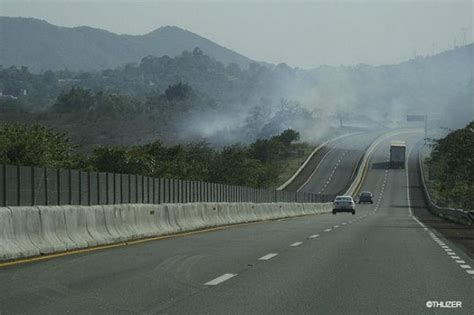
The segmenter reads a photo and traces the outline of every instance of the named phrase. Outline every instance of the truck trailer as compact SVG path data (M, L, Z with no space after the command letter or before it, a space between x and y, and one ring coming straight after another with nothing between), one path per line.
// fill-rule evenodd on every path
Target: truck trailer
M404 141L392 141L390 147L390 168L404 168L405 164L406 149L406 145Z

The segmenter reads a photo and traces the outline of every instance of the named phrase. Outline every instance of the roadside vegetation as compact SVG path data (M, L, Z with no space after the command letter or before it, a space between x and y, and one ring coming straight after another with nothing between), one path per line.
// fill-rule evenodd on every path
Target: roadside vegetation
M291 129L287 129L279 135L266 139L260 139L248 145L238 144L224 147L218 150L203 142L166 146L159 140L143 145L137 145L128 147L107 145L99 146L89 153L80 153L77 146L68 139L67 135L58 133L49 128L36 124L30 126L16 123L0 124L0 164L8 164L30 166L40 166L60 168L70 168L91 171L125 173L167 178L207 181L209 182L242 185L258 188L274 187L281 182L280 174L288 174L287 168L290 164L294 171L298 165L293 165L295 160L301 160L306 152L310 151L311 147L307 144L298 142L300 137L299 133Z
M75 142L88 149L100 145L125 145L146 144L158 137L168 145L199 141L205 141L218 146L240 142L248 144L260 138L269 138L289 128L307 129L317 124L319 114L308 110L291 95L292 101L279 84L277 78L291 70L286 64L270 68L256 63L243 70L234 64L225 65L204 54L200 49L196 48L191 52L186 51L173 58L166 56L159 57L147 56L137 64L129 64L119 68L93 72L49 71L34 74L26 67L0 67L0 122L38 123L67 133Z
M464 128L450 132L446 137L434 141L432 151L430 156L426 162L428 169L428 177L435 201L438 205L459 208L467 210L474 210L474 120Z

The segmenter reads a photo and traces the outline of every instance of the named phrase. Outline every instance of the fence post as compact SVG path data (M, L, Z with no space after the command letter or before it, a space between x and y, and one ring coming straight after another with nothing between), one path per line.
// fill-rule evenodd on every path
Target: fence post
M170 203L176 203L176 179L170 179L170 188L171 186L170 193L171 193L170 198Z
M3 195L3 199L2 203L5 208L7 205L7 192L6 169L6 164L2 165L2 170L3 175L2 182Z
M172 184L172 179L167 179L167 198L166 202L168 203L172 203L172 190L173 186L172 188L173 182Z
M135 181L135 202L138 203L138 175L134 175Z
M224 188L223 184L219 184L219 202L224 202Z
M87 203L90 207L91 203L91 188L90 173L91 172L87 171Z
M21 202L21 181L20 170L20 166L18 165L16 165L17 181L17 188L16 186L17 192L17 205L20 206Z
M57 185L57 201L58 205L61 205L61 186L60 173L60 169L56 169Z
M106 172L105 175L106 180L105 183L106 187L105 189L106 193L106 197L105 200L106 204L109 204L109 173Z
M145 179L144 175L141 175L141 202L142 204L145 203Z
M79 188L78 201L79 205L83 204L82 203L82 173L79 169L78 174L78 180L79 178L78 183Z
M100 173L98 172L96 172L97 189L97 205L100 205L100 194L101 190L100 179Z
M208 187L207 192L208 200L209 202L213 202L215 201L214 198L213 194L214 190L214 184L212 183L208 183L207 185Z
M112 188L113 192L113 204L116 204L116 179L115 181L116 174L114 173L112 173L113 184Z
M155 201L156 199L155 194L156 184L155 186L156 182L156 178L152 177L152 204L153 204L157 203Z
M159 178L159 196L158 194L159 203L165 203L165 196L166 190L165 181L166 183L165 179L161 178Z
M132 177L129 173L128 175L128 203L131 203L131 177Z
M146 195L146 202L143 203L149 204L152 202L150 202L152 198L150 198L150 180L149 176L146 176L145 181L146 183L145 187L146 185L146 192L145 197Z
M31 177L31 206L34 206L35 204L35 181L34 170L34 166L32 166L30 167Z
M68 204L71 205L72 203L72 177L71 175L72 171L70 168L68 171Z
M44 182L45 186L44 184L45 190L45 205L47 205L49 204L48 195L48 187L47 172L47 168L45 167L43 168L44 178Z

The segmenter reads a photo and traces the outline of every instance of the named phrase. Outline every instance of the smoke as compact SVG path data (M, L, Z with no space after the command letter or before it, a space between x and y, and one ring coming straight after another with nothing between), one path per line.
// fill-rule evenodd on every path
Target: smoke
M326 66L311 70L293 69L283 64L276 66L267 66L267 76L262 78L262 88L251 95L244 102L221 105L212 111L193 113L179 126L183 137L187 139L203 139L218 146L234 143L248 143L260 138L266 138L276 135L289 128L299 131L302 140L315 143L335 134L360 129L369 130L410 126L406 121L406 115L415 114L429 115L441 124L458 127L464 126L472 117L473 108L472 97L472 52L473 44L430 57L420 57L398 65L382 66L359 65L352 67L330 67Z

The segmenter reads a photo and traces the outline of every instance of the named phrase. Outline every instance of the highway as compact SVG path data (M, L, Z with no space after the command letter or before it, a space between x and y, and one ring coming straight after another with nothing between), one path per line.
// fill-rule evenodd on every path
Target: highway
M346 189L351 181L351 177L355 171L358 163L365 150L381 132L366 132L359 134L351 135L329 143L326 150L319 160L318 166L312 172L311 177L306 180L303 185L298 188L298 191L308 192L322 194L337 194Z
M474 314L472 259L453 243L412 217L411 197L413 186L407 182L416 170L414 166L417 145L424 135L413 133L386 139L377 146L370 160L370 167L362 188L373 192L377 200L374 204L358 205L356 215L341 213L336 215L326 214L249 224L167 238L160 240L71 255L35 262L0 268L0 314L23 313L110 313L215 314L354 314L429 314L446 312L460 314ZM409 168L397 170L387 169L389 142L395 138L406 140L410 157ZM430 301L454 301L462 303L461 307L450 309L436 308ZM317 186L326 183L321 179Z

